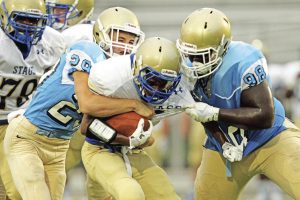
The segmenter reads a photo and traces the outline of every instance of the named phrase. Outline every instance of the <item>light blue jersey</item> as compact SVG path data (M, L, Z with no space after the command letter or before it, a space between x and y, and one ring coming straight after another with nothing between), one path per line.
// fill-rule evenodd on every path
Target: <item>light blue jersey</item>
M223 57L223 62L217 72L213 74L211 82L211 96L209 99L203 91L198 81L195 86L194 93L197 99L216 107L228 109L240 108L241 95L242 91L251 87L259 84L266 79L270 84L267 65L264 56L255 48L245 43L239 42L232 42L229 47L227 54ZM232 144L234 144L233 140L240 144L242 132L247 137L248 143L244 150L244 156L246 156L270 140L286 128L282 125L285 119L285 112L281 103L274 97L275 116L274 123L272 127L273 128L257 130L244 130L236 128L224 122L219 122L220 127ZM211 134L208 134L208 139L205 145L206 148L222 152L221 145L213 138Z
M58 63L55 68L46 74L42 82L38 87L36 92L31 101L24 115L30 122L39 128L38 134L47 135L48 137L52 137L65 139L69 139L79 127L82 118L74 91L74 82L71 74L76 71L81 71L89 73L94 63L105 59L105 55L98 45L92 42L86 41L80 41L71 46L66 53L62 55Z

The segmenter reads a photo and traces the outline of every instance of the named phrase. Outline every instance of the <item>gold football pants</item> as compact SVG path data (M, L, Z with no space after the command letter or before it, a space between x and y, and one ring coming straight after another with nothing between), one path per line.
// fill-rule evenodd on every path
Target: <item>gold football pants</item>
M66 170L67 172L71 169L75 167L80 164L81 160L81 151L83 144L85 140L85 136L81 134L80 130L78 130L73 136L70 140L69 148L67 152L66 161Z
M173 200L180 199L176 193L168 178L166 173L152 161L152 159L142 150L132 153L133 154L127 153L132 169L132 177L128 175L124 161L121 153L110 153L107 149L103 149L96 145L92 145L86 142L85 142L82 149L82 159L87 172L90 178L94 181L98 182L104 189L106 191L117 200L141 200L145 199L150 200Z
M21 200L21 197L17 190L12 178L12 177L7 161L5 157L4 151L3 142L7 127L7 125L0 125L0 179L1 177L0 184L0 200L6 199L5 198L6 194L10 199L17 200ZM1 183L2 181L2 185Z
M282 132L267 143L241 160L243 161L231 163L231 167L232 177L226 177L225 168L225 160L220 153L208 149L204 149L202 161L200 167L198 168L197 175L195 182L195 200L233 200L237 199L240 191L252 177L258 174L264 174L291 196L295 199L300 199L300 130L290 128Z
M66 153L69 145L69 140L65 140L56 138L50 138L37 134L37 127L30 123L23 115L12 120L8 127L4 141L4 151L17 189L21 195L23 200L61 200L62 198L66 179L65 164Z

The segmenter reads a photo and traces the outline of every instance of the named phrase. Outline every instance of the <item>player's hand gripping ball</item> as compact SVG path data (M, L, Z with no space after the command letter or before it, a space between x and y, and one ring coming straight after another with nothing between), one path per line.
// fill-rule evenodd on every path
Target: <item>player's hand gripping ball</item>
M120 134L129 137L130 144L129 148L133 149L134 148L142 146L147 143L146 147L152 144L153 144L154 140L151 136L153 126L151 121L134 112L128 112L126 113L120 114L113 116L109 118L105 121L109 126L113 128Z

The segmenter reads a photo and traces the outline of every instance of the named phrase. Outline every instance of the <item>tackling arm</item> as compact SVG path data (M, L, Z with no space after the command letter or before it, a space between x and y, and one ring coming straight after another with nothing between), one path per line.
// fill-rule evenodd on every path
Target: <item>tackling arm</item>
M97 117L105 117L114 115L127 112L134 111L139 114L147 118L151 118L153 116L154 112L153 108L150 107L137 100L112 98L92 93L88 86L88 74L84 72L77 71L73 73L75 89L75 93L77 97L80 111L85 114L88 114Z
M272 95L267 81L264 81L260 84L250 88L243 91L241 95L241 108L235 109L220 109L219 113L218 120L230 123L237 127L245 129L262 129L269 128L272 126L274 119L274 105Z
M242 159L243 153L243 146L237 145L239 146L235 146L228 142L228 141L223 132L219 129L218 124L217 122L213 121L212 122L208 122L203 124L205 128L207 128L215 139L221 144L223 151L223 156L228 160L231 162L239 161Z
M224 136L223 132L219 129L218 124L217 122L213 121L211 122L203 123L203 126L209 130L214 138L221 144L221 146L226 142L228 142L227 138Z

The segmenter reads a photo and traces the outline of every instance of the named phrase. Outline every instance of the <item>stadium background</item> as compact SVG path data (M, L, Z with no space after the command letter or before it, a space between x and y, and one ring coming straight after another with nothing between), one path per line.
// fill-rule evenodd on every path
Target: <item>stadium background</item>
M206 7L213 7L222 10L228 17L231 21L233 37L234 40L240 40L250 43L254 40L260 39L263 45L262 49L267 57L270 68L279 69L279 73L270 73L275 74L273 80L276 85L274 92L277 97L281 99L286 107L288 115L296 120L300 113L294 108L298 107L300 99L297 99L297 94L288 95L291 91L295 90L296 85L296 81L286 84L285 79L289 79L289 74L285 72L288 67L292 77L296 77L300 70L300 66L299 62L300 58L300 0L150 0L95 0L95 9L92 19L95 19L100 12L108 7L117 6L122 6L130 9L135 12L140 20L142 30L146 33L146 37L157 36L165 37L175 41L179 34L181 24L188 14L199 8ZM176 189L183 199L192 199L193 179L195 168L199 165L201 158L201 141L204 136L201 126L191 121L185 115L180 115L171 118L167 121L160 123L156 130L156 135L160 137L157 141L157 147L152 153L155 159L167 172ZM257 177L248 184L239 200L270 200L291 199L285 194L281 192L275 185L260 179ZM82 165L70 171L65 191L64 200L78 200L86 199L85 188L85 177Z

